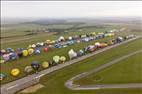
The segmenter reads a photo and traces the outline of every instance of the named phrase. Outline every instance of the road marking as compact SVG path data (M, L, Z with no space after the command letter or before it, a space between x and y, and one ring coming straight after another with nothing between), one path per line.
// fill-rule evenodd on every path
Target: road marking
M40 75L35 77L35 78L39 78L45 75L46 74L42 74Z
M8 88L6 89L8 90L18 86L18 84L11 86Z

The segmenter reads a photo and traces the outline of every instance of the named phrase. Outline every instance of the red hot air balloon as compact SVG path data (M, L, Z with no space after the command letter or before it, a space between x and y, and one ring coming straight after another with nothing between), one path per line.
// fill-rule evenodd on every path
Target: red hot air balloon
M48 52L48 47L44 47L44 52Z

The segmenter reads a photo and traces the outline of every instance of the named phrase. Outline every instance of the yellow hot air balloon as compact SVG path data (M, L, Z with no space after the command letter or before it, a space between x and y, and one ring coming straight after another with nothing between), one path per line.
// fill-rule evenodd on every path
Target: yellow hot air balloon
M28 48L28 52L30 55L34 53L34 49L30 48L29 50Z
M22 54L23 52L23 56L28 56L28 50L23 50Z
M42 67L44 68L48 68L49 67L49 63L45 61L42 63Z
M65 56L61 56L60 59L60 60L63 64L66 60L66 57Z
M20 74L20 70L17 68L15 68L11 70L11 75L14 76L18 76Z

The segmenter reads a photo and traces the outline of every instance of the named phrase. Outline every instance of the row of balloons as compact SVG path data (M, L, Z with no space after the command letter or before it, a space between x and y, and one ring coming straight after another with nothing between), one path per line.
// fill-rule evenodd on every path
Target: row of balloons
M50 62L45 61L41 63L37 61L33 61L31 64L31 65L25 67L24 70L25 73L30 73L34 71L37 72L39 70L40 66L45 69L49 67L50 65L55 64L55 65L59 63L64 63L66 61L66 57L64 56L55 56L54 55L53 60L54 61ZM21 72L19 68L13 68L10 73L12 76L17 77L20 73ZM0 80L4 80L4 79L6 76L6 74L2 73L0 75Z

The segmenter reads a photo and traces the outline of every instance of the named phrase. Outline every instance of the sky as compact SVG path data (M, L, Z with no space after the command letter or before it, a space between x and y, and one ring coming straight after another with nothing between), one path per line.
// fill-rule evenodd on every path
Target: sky
M46 18L47 17L52 18L56 18L73 17L104 17L109 16L114 17L118 16L122 17L127 16L142 16L142 2L140 1L1 1L1 17L15 17L13 18L20 17L30 17L37 18L42 17Z

